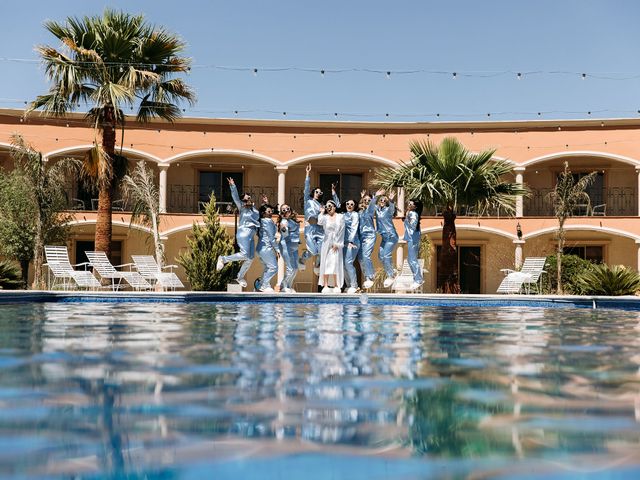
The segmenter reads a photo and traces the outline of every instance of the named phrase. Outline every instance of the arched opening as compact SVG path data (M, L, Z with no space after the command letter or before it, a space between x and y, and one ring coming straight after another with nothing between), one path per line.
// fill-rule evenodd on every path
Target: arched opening
M118 165L117 171L119 175L114 184L114 192L112 200L112 208L114 212L130 211L130 206L124 196L120 183L122 177L133 169L138 161L144 160L154 173L157 185L159 172L157 165L159 158L141 151L123 147L122 154L124 161ZM98 206L98 193L96 188L76 175L69 175L65 186L68 209L78 211L96 211ZM66 159L83 160L93 145L83 145L67 148L47 153L44 157L48 162L53 163ZM115 153L120 154L119 147Z
M564 162L568 162L570 169L576 179L589 173L596 172L595 180L587 190L590 201L576 208L574 216L634 216L638 214L637 162L630 158L598 152L561 152L529 160L522 165L525 169L523 177L530 190L530 196L523 199L524 216L553 216L553 209L547 195L555 188L558 176L564 169Z
M274 168L278 163L269 157L249 152L237 150L210 149L187 152L167 159L164 165L168 165L166 194L167 202L167 212L172 213L200 213L211 194L215 195L219 211L224 214L229 214L234 211L227 179L232 177L240 193L245 192L249 193L256 203L260 203L262 195L266 195L271 203L276 203L277 191L277 174Z
M331 184L337 184L337 192L341 202L351 198L358 202L362 190L370 190L370 185L375 173L375 169L381 167L396 167L398 163L383 157L359 153L345 152L325 152L296 158L284 164L287 168L286 179L286 200L299 213L303 212L304 198L305 168L310 163L312 167L310 177L311 188L320 187L324 193L325 200L331 196Z

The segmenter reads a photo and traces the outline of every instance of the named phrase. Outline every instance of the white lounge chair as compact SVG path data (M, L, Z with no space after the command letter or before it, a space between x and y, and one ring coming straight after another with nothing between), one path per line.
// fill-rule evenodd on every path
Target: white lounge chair
M111 281L112 290L116 291L120 288L122 279L135 290L147 290L152 288L151 284L145 280L143 276L138 272L117 270L117 268L134 265L132 264L119 265L114 267L104 252L100 251L87 251L85 254L94 270L102 279L106 279Z
M170 265L160 268L152 255L132 255L132 259L135 267L142 276L148 281L159 284L164 289L168 289L185 288L183 284L175 273L171 272L163 272L162 269L170 269L177 268L177 265Z
M529 274L518 272L513 271L508 273L502 281L497 290L497 293L512 294L516 294L520 293L523 288L524 283L531 278Z
M46 262L44 265L48 267L49 271L49 288L53 289L57 282L61 280L63 289L68 290L75 286L80 288L97 289L101 287L100 283L92 273L86 269L90 262L85 262L74 265L70 264L67 247L65 246L45 246L45 254ZM78 266L84 266L86 270L74 270Z
M402 266L401 273L396 277L394 282L391 287L392 291L399 292L418 291L411 288L411 287L414 282L413 274L407 260L405 259ZM423 272L427 272L424 268L424 259L418 259L419 265ZM419 290L422 291L422 285Z
M543 269L546 263L546 257L527 257L522 265L521 269L517 271L510 269L500 269L508 276L514 273L521 273L527 275L527 277L523 279L523 283L526 293L530 293L531 287L533 285L537 285L538 292L541 292L541 278L542 274L547 272ZM507 292L497 292L500 293L509 293Z

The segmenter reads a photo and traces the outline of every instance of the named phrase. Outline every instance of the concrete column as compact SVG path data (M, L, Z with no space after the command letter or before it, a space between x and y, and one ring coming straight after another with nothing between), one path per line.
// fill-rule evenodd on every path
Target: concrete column
M401 217L405 215L405 193L404 188L400 187L397 191L397 195L396 208L397 211L396 216L397 216Z
M158 164L159 172L159 207L160 213L167 213L167 171L170 165L168 164Z
M278 267L276 279L276 285L281 285L283 278L284 280L285 272L285 264L284 260L281 255L278 258Z
M404 246L407 242L403 240L400 240L397 245L396 250L396 267L398 271L398 274L400 274L403 266L404 258Z
M515 214L516 218L519 218L523 217L523 197L519 195L516 199ZM516 174L516 183L523 187L523 172L525 171L525 167L514 167L514 171Z
M636 167L635 169L637 176L637 189L636 194L638 206L638 210L636 213L639 217L640 215L640 167Z
M286 174L288 167L284 166L279 166L275 168L278 173L278 178L277 182L278 186L277 201L278 205L282 205L282 204L286 203L286 195L285 186Z
M519 269L522 265L523 261L523 246L526 242L523 240L513 240L513 242L515 246L515 262L514 260L515 269Z
M636 240L637 249L637 269L640 273L640 240Z

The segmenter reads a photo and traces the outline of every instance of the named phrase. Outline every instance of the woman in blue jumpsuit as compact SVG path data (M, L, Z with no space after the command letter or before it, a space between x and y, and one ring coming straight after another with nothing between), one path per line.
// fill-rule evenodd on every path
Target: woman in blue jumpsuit
M242 262L237 278L237 283L246 288L247 283L245 279L245 275L250 267L255 255L255 236L258 230L260 223L260 215L258 211L255 207L249 194L244 193L241 201L234 180L231 178L227 178L229 183L233 200L239 211L239 217L236 238L240 252L231 255L218 257L216 269L221 270L226 263L236 261Z
M298 270L298 253L300 238L300 227L296 217L296 213L292 211L290 205L284 204L280 207L280 213L278 221L278 229L280 233L280 239L279 243L280 251L285 264L285 274L280 285L280 292L287 293L294 293L293 284L295 278Z
M346 203L346 212L343 214L345 223L344 256L344 262L345 282L347 286L347 293L356 293L358 288L356 269L354 263L357 257L360 246L359 231L359 215L355 208L355 200L348 200Z
M377 231L381 237L381 242L379 250L379 258L384 268L387 277L382 284L386 288L391 286L395 278L395 270L392 263L392 258L393 250L398 242L399 238L394 225L393 220L395 212L395 205L393 202L394 192L390 193L388 196L384 194L384 190L379 190L371 201L376 201L376 223Z
M420 214L423 209L423 204L418 200L409 200L407 207L407 213L404 220L404 239L407 243L408 259L408 263L412 272L414 281L411 286L412 291L420 288L424 282L421 268L418 261L421 235L420 226Z
M375 272L371 258L374 248L376 240L376 232L374 223L375 207L375 202L371 202L371 197L363 190L361 193L361 197L359 209L359 232L361 245L358 254L359 263L365 279L362 286L366 289L373 287Z
M304 231L306 244L306 248L301 257L299 263L299 269L303 271L306 267L306 261L313 256L317 257L314 268L314 272L318 274L319 258L324 236L324 231L322 226L318 225L317 221L322 205L321 200L324 192L319 188L315 188L312 193L310 186L310 179L311 163L306 168L306 175L304 187L304 212L305 220ZM335 185L332 185L332 198L338 209L340 206L339 198L335 190Z
M268 203L268 199L263 195L263 204L260 208L260 225L258 233L258 238L257 251L263 267L263 273L261 277L257 279L254 285L257 291L268 293L275 292L270 283L273 278L277 273L278 267L277 260L279 253L276 241L276 233L277 227L272 219L273 209Z

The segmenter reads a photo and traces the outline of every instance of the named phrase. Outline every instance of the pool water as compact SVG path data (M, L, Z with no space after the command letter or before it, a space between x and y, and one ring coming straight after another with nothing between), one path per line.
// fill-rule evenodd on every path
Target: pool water
M640 478L640 313L611 310L511 308L446 308L382 305L247 303L231 304L83 303L4 304L0 310L0 475L27 478L138 478L327 479L508 478Z

